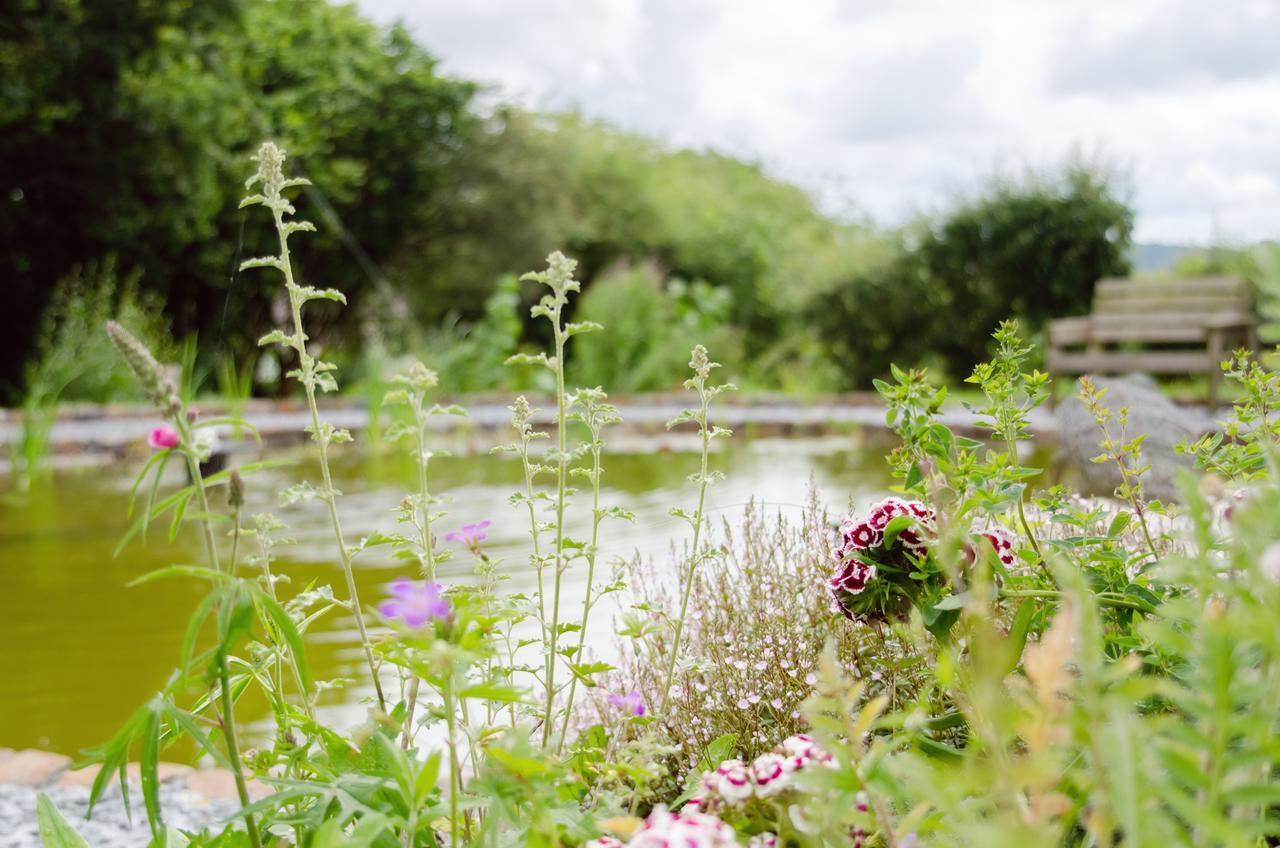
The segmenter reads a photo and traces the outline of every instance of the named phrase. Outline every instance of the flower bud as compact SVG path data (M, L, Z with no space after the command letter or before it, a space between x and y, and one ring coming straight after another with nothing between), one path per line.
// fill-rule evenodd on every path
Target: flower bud
M245 499L245 489L243 480L238 470L233 469L229 474L228 489L228 499L230 506L234 509L239 509L244 505Z

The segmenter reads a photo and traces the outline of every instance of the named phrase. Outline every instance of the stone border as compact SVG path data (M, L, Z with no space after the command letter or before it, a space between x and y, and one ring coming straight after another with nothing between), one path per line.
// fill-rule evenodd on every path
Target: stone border
M5 748L0 750L0 783L36 789L59 788L90 788L100 771L100 767L95 765L76 770L72 769L73 760L65 755L34 749L15 750ZM238 797L233 773L221 768L199 770L187 765L169 762L159 762L157 769L160 784L188 791L211 801L238 802ZM270 787L258 780L249 780L250 795L256 799L272 794ZM128 763L126 773L131 786L140 785L140 768L138 763ZM112 784L119 778L113 775L108 785Z

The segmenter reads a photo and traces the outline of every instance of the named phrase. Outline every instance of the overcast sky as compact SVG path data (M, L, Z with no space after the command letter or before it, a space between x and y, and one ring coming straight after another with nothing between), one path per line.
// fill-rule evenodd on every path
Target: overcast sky
M829 209L858 209L886 225L940 206L994 172L1059 163L1074 150L1117 166L1129 175L1140 241L1236 241L1280 237L1280 0L738 0L357 0L362 9L382 22L402 19L450 72L493 84L508 99L543 108L573 108L678 145L713 148L763 162L770 172L815 190Z

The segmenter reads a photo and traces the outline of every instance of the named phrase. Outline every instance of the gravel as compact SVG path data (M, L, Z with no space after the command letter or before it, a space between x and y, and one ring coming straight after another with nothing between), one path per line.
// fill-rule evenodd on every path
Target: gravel
M39 791L45 791L71 825L76 828L92 848L145 848L151 839L139 790L134 786L130 792L130 802L133 815L132 826L126 815L118 787L111 787L95 807L92 820L85 821L89 794L87 789L76 787L39 790L22 786L0 784L0 848L42 848L35 814L36 798ZM178 786L161 786L161 806L166 822L180 830L197 831L207 827L216 828L236 811L236 804L212 801Z

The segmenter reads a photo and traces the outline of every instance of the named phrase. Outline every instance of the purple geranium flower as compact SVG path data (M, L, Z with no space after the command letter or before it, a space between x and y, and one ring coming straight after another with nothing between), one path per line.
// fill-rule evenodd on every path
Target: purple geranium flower
M391 591L394 597L380 604L378 610L384 618L401 620L406 626L416 629L421 628L433 620L449 618L452 611L449 601L441 596L441 585L436 583L418 583L407 578L399 578L391 583Z
M473 550L477 549L482 542L487 538L487 530L491 524L490 519L479 522L465 525L459 530L446 534L445 539L450 542L458 542Z
M646 706L640 693L633 691L628 694L617 693L610 695L609 700L610 704L621 711L638 717L646 715Z

